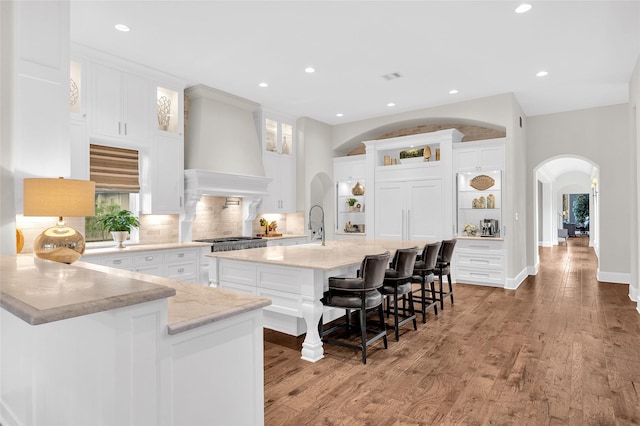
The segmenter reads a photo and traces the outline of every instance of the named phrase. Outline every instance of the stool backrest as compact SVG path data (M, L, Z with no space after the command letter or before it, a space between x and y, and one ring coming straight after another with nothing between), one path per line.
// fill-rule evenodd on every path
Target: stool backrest
M442 244L441 242L437 242L433 243L425 244L422 255L422 259L425 265L424 268L426 270L431 270L435 269L436 265L437 265L438 257Z
M454 250L457 241L455 238L450 240L443 240L439 256L438 263L445 265L449 265L452 259Z
M384 281L385 271L389 263L390 255L389 251L384 253L375 255L368 255L364 257L360 269L360 276L363 281L363 289L373 289L381 287Z
M398 249L395 254L392 263L392 267L397 273L398 278L408 278L412 276L418 251L417 246L412 248L402 249Z

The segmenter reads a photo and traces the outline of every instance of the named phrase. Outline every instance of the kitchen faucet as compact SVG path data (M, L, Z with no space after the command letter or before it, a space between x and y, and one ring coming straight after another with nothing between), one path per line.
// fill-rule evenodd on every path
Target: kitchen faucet
M312 223L316 224L314 225L319 225L319 228L318 233L320 233L322 240L322 246L325 246L325 235L324 212L323 208L319 205L314 205L310 208L309 215L309 222L308 229L312 231ZM317 223L311 221L311 214L314 208L316 208L316 207L320 209L322 215L321 216L321 224L317 224Z

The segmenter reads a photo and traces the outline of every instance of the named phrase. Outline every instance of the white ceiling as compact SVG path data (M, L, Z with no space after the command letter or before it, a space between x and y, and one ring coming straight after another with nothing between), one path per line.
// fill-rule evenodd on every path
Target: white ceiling
M640 51L640 3L636 1L534 1L532 11L522 15L514 13L517 1L227 1L71 1L71 39L76 42L185 78L189 84L204 84L254 101L268 108L300 117L307 116L331 125L499 94L513 92L527 116L628 102L628 82ZM114 29L116 23L128 24L132 30L125 34ZM398 72L403 77L387 82L382 75ZM534 75L544 68L550 75L541 79ZM313 75L303 72L308 65L317 69ZM264 80L270 85L265 90L257 85ZM447 93L454 88L460 91L455 96Z

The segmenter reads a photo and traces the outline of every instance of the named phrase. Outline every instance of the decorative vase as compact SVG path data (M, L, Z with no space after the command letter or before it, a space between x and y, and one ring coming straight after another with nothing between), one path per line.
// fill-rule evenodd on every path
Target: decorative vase
M360 196L364 195L365 191L365 189L363 185L359 182L355 182L357 183L352 187L352 191L351 191L354 196Z
M427 160L427 163L430 159L432 154L431 152L431 148L429 146L425 146L424 150L423 151L423 156L426 162Z
M124 241L128 238L129 234L129 232L125 231L112 231L111 234L113 238L113 240L117 243L116 246L118 248L124 248Z

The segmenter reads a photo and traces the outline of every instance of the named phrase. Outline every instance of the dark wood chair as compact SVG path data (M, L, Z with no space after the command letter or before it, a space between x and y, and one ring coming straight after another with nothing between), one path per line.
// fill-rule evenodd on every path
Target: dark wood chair
M422 322L426 324L426 310L432 307L436 316L438 313L438 299L435 288L435 270L441 245L441 242L434 243L426 244L423 249L422 254L415 264L413 274L412 282L420 284L420 288L413 291L414 301L421 302Z
M326 330L322 326L323 322L321 317L319 325L320 336L323 343L361 349L362 354L362 362L366 365L367 351L367 346L378 340L383 339L385 350L388 346L387 337L382 303L384 298L379 290L382 286L384 281L385 271L389 263L390 253L386 252L378 255L368 255L364 257L359 270L358 277L353 278L347 277L329 277L329 290L325 292L321 302L326 306L345 309L345 321ZM352 330L350 318L352 309L359 312L360 345L356 345L347 340ZM379 329L374 329L367 327L367 311L377 308L379 319ZM346 326L346 338L342 340L336 340L325 338ZM373 334L372 338L367 336Z
M451 263L455 246L457 241L456 239L450 240L443 240L438 257L436 268L434 270L434 274L439 277L439 286L438 293L441 311L444 309L444 300L448 295L450 297L452 305L454 303L453 290L453 286L451 274ZM443 278L446 274L447 277L449 290L445 293L444 289Z
M383 285L381 289L382 294L386 296L386 308L387 318L393 312L394 324L395 340L399 342L399 327L411 321L413 322L414 330L417 330L417 324L412 289L412 278L417 255L418 253L418 247L406 249L398 249L395 254L391 264L391 269L387 269L385 273ZM398 304L402 301L402 307Z

